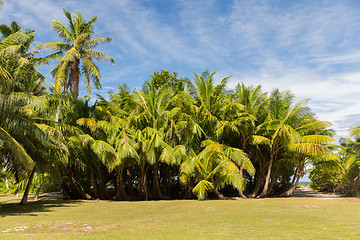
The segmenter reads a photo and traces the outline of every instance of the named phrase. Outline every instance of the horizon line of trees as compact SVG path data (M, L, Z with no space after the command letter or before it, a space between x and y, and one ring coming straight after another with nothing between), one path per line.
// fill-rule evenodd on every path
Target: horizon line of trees
M195 73L194 81L179 78L177 73L164 70L154 73L140 91L130 89L124 84L119 84L117 92L111 93L108 100L100 96L95 105L89 105L89 97L78 97L80 76L84 76L89 94L93 84L100 89L100 72L94 61L106 60L115 63L114 59L104 53L94 50L98 45L111 42L109 37L93 39L95 16L87 22L80 13L70 13L64 10L68 27L57 21L52 22L53 28L63 41L40 44L31 50L35 31L25 31L14 21L10 26L0 25L1 38L0 47L0 167L5 170L0 173L16 184L24 182L25 191L21 203L25 205L33 180L38 184L34 188L38 192L47 185L54 184L70 198L95 199L137 200L181 198L196 198L203 200L209 197L220 198L238 196L244 198L266 197L270 195L290 196L310 163L327 172L341 165L341 159L334 152L331 124L325 121L318 121L307 105L307 99L294 103L294 95L287 91L275 90L269 95L261 90L261 86L246 86L240 82L234 91L227 91L227 77L218 84L214 84L214 72ZM55 82L48 93L44 85L44 77L36 68L51 61L57 62L51 73ZM56 51L43 58L36 57L37 50L48 49ZM354 191L360 187L355 184ZM352 167L357 166L354 160Z

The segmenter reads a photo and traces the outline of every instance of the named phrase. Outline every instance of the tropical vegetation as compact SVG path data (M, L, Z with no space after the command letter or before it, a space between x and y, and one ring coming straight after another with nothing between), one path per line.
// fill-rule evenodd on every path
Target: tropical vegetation
M101 89L101 71L94 61L106 60L115 63L114 59L102 52L95 50L97 45L111 42L111 37L93 38L96 16L87 21L78 11L72 14L64 9L64 14L68 21L68 27L57 21L51 22L52 26L62 41L41 44L31 49L34 38L34 30L23 30L15 21L9 25L0 25L1 38L0 47L0 165L5 181L0 181L1 189L8 191L26 191L21 203L26 203L28 194L31 189L38 191L56 187L70 198L94 199L133 200L192 198L198 199L236 197L246 198L265 197L272 195L290 197L310 163L316 168L311 173L317 177L337 171L345 182L349 180L354 194L358 195L360 182L359 175L358 145L360 135L354 130L356 141L346 140L338 150L331 144L334 140L330 122L318 120L308 106L306 99L296 102L293 93L276 89L269 94L263 91L260 86L247 86L241 82L233 91L228 89L227 82L230 76L223 79L218 83L214 79L215 72L194 73L194 80L179 77L178 73L165 70L155 72L150 81L145 81L142 90L132 89L125 84L119 84L117 91L110 93L109 98L100 97L91 105L89 95L79 97L79 77L84 76L87 93L91 93L91 84ZM43 63L48 65L50 61L57 61L51 73L54 79L54 85L44 87L45 78L36 68ZM47 56L38 58L38 50L55 50ZM17 188L9 187L9 182Z

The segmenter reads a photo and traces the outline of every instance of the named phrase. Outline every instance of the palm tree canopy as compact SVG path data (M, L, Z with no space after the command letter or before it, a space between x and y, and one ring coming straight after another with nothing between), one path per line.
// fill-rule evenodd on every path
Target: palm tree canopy
M51 42L38 45L34 48L42 49L55 50L56 52L45 57L41 61L41 63L46 63L59 59L58 63L51 72L55 80L55 89L58 93L63 88L65 93L69 89L74 97L78 97L80 75L84 75L87 85L87 89L88 95L91 91L91 83L93 83L97 89L101 88L100 79L101 78L99 69L94 62L94 60L100 61L105 60L115 64L115 60L102 52L93 49L100 44L112 42L112 38L109 37L93 39L94 28L94 24L97 19L96 15L90 21L85 21L81 13L75 12L71 15L71 13L63 9L64 14L68 20L68 27L55 20L51 23L53 28L64 42Z

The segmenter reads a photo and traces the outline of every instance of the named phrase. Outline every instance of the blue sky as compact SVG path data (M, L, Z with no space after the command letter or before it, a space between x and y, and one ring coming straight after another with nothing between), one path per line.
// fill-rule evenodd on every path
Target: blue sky
M298 99L312 98L309 104L320 120L331 121L339 136L347 136L348 127L360 122L360 13L360 1L316 1L312 0L296 1L280 0L264 1L160 0L156 1L144 0L109 0L105 1L85 0L4 0L6 5L0 16L0 23L8 24L15 19L23 28L36 30L36 44L58 40L56 33L51 30L50 22L54 19L66 23L62 8L83 13L86 20L96 15L98 19L95 26L96 37L112 36L113 44L99 48L117 60L116 65L100 63L103 89L95 92L105 95L109 90L115 90L118 83L125 83L134 88L139 87L156 71L163 69L179 72L180 77L193 78L193 72L200 73L205 70L218 72L214 77L219 81L224 77L232 75L229 81L229 88L234 88L239 81L249 85L261 84L264 91L269 92L275 88L292 91ZM47 75L49 68L42 68L43 73ZM48 76L47 84L53 83L52 79Z

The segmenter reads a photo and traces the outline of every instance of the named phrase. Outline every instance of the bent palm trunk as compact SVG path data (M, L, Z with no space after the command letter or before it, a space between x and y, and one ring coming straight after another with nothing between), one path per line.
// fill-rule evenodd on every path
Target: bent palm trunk
M256 181L255 186L253 190L253 192L250 196L251 198L255 198L258 195L262 185L264 177L263 178L263 174L261 171L261 174L260 172Z
M296 188L300 179L301 175L300 176L300 172L297 168L296 173L296 175L294 177L295 181L293 181L291 187L286 191L279 196L283 197L287 197L291 195Z
M30 175L25 191L21 201L20 204L23 205L27 204L28 195L30 190L31 185L33 180L36 169L36 162L35 165Z
M71 181L75 191L76 198L87 199L91 199L91 196L90 196L84 192L80 186L80 184L76 181L74 173L71 165L69 165L68 164L67 169L70 175Z
M280 196L281 197L287 197L291 195L294 191L295 190L297 185L298 185L300 178L300 176L297 176L296 179L295 184L292 185L287 191L282 193Z
M56 111L55 120L56 123L59 122L60 112L61 105L59 101Z
M271 171L273 163L273 156L271 153L270 161L266 177L265 182L265 183L262 193L258 196L261 197L266 197L268 192L269 183L270 181Z

